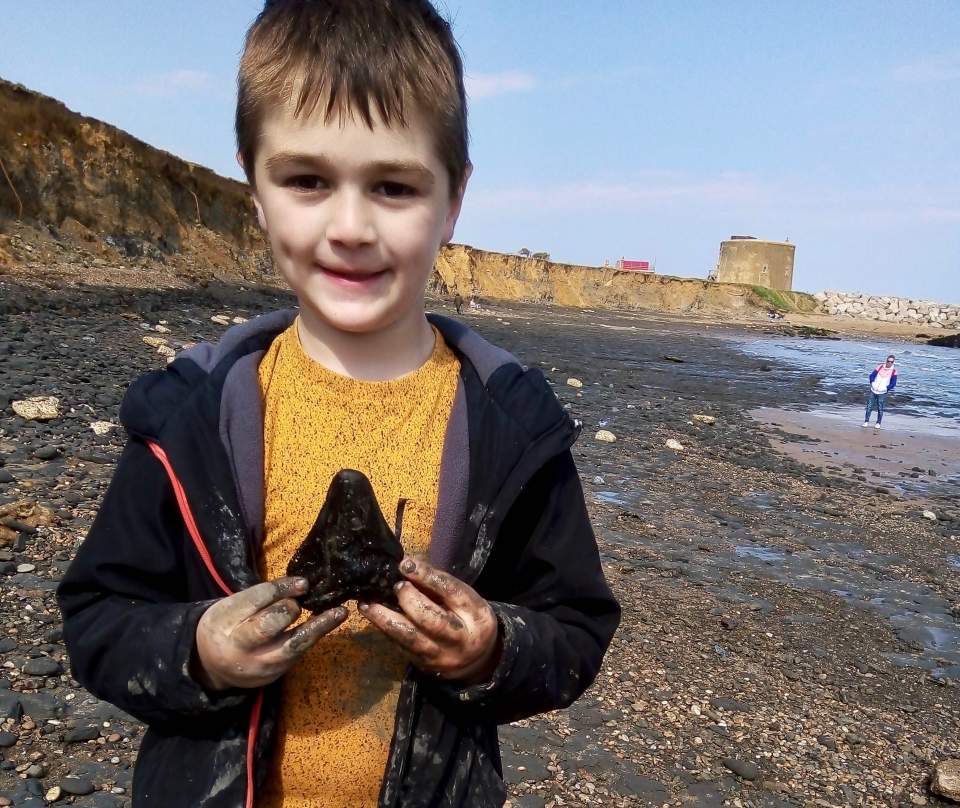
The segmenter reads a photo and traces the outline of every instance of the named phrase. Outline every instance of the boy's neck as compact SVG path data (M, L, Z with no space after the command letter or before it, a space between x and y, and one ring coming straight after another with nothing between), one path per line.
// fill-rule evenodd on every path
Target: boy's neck
M395 379L416 371L430 358L435 346L435 337L432 328L422 312L418 317L398 321L387 328L364 334L340 331L313 317L302 308L298 320L298 335L305 353L313 360L332 372L361 381L383 381Z

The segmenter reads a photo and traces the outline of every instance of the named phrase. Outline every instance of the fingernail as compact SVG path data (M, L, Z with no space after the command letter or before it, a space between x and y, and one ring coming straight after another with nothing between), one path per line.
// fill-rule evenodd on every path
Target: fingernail
M361 613L365 613L367 612L369 608L369 604L365 603L358 603L358 609Z
M412 573L416 571L416 566L415 562L411 559L405 559L401 565L401 571L405 573Z
M398 581L394 586L394 591L398 592L403 588L406 583L405 581Z
M309 585L308 579L301 577L295 579L293 583L293 587L296 591L301 592L305 592Z

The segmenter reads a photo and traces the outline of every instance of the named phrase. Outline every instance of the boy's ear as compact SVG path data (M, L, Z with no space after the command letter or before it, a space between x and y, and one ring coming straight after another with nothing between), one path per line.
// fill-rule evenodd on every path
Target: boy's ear
M258 223L262 230L267 231L267 226L262 206L255 192L251 192L251 196L256 210Z
M472 164L468 163L465 168L463 178L456 193L452 198L445 225L442 244L447 244L452 240L455 228L461 209L468 181L472 174L473 168Z

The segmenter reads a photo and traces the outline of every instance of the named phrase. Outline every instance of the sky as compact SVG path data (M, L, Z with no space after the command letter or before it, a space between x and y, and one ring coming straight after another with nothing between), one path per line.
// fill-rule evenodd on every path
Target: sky
M470 104L471 158L475 166L455 240L493 251L547 251L555 261L593 265L622 258L654 261L661 274L704 278L716 263L720 241L735 233L797 244L794 288L810 292L832 289L960 302L960 2L953 0L763 2L580 0L439 0L463 50ZM60 99L71 109L116 125L146 142L240 180L232 132L236 66L245 30L262 5L254 0L146 3L141 0L45 0L41 4L0 0L4 34L0 55L0 76Z

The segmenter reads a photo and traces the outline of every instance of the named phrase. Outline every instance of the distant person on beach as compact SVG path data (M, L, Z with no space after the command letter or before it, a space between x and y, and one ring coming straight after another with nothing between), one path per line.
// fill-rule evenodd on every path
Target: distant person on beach
M877 411L877 418L874 429L880 429L885 405L886 396L893 391L897 383L897 372L894 366L895 356L891 354L886 358L885 363L878 365L869 376L870 390L863 427L869 427L871 413L875 407Z
M454 296L454 303L457 314L462 314L463 300L462 296L458 292Z

